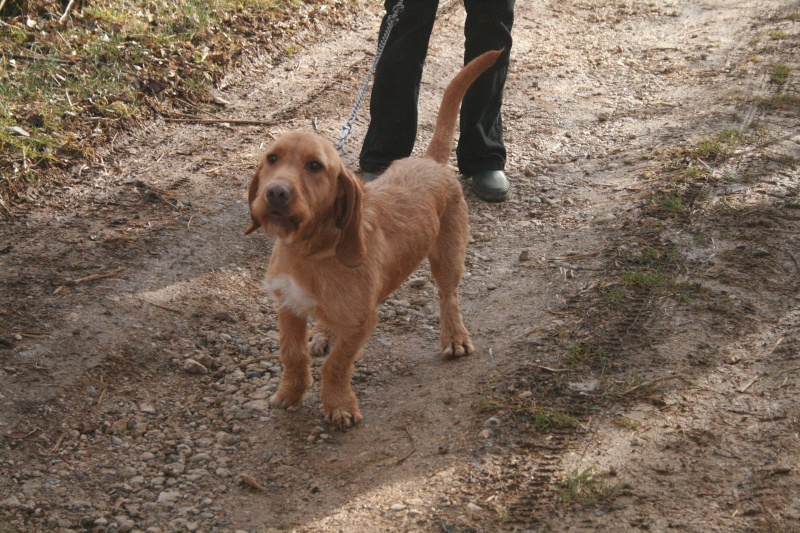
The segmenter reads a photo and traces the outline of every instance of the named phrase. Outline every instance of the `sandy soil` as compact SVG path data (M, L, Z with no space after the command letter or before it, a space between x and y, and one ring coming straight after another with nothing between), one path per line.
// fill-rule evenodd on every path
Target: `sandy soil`
M769 79L777 64L797 67L798 4L775 0L519 2L505 114L513 196L501 206L482 203L467 190L472 233L462 294L465 317L478 353L460 361L439 360L436 293L426 265L379 309L380 323L358 363L354 383L365 418L363 425L342 434L322 422L317 382L300 410L289 412L268 407L282 370L274 358L247 365L246 360L278 352L275 309L259 288L272 243L264 234L247 236L246 184L265 145L283 131L313 126L335 142L372 56L381 6L366 2L348 28L312 28L297 39L298 52L280 63L265 56L223 82L224 117L264 121L264 126L156 122L115 142L92 168L74 169L72 180L33 211L0 225L0 523L4 531L562 531L603 530L800 531L800 478L798 474L800 201L797 73L781 84ZM425 147L442 89L461 63L463 10L459 2L443 2L424 78L419 147ZM344 157L355 169L363 119L348 142Z

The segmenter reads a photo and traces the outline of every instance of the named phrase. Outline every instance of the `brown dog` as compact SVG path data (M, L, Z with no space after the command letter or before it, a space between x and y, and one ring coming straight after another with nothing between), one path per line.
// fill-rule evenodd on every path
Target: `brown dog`
M326 418L341 429L363 420L350 381L355 360L376 324L376 306L397 289L427 256L440 293L441 357L450 358L470 354L474 349L461 317L458 289L462 276L469 233L467 207L460 184L453 172L445 166L450 154L460 102L471 83L495 62L501 51L485 53L465 66L448 85L437 118L435 131L425 157L396 160L378 180L365 186L343 164L332 144L316 134L295 132L284 135L272 144L256 171L248 190L252 223L245 233L249 234L260 226L276 238L264 285L277 302L280 337L280 354L284 369L279 389L270 401L274 405L289 407L300 403L312 381L306 326L309 315L318 320L312 348L323 352L330 344L330 353L321 368L321 397Z

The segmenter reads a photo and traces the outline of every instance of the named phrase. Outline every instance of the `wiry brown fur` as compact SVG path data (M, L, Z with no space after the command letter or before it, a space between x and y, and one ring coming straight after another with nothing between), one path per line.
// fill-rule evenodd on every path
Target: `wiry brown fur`
M399 287L427 256L439 289L441 324L441 356L448 358L470 354L474 349L461 317L458 290L463 272L468 234L467 206L457 177L444 166L449 156L460 102L469 85L496 60L500 52L488 52L464 67L448 86L437 119L435 132L425 158L408 158L394 162L379 180L365 186L344 166L332 144L315 134L295 132L282 136L269 148L248 189L252 223L246 234L261 226L277 237L264 283L278 303L281 360L285 368L278 391L270 400L274 405L291 406L300 403L312 381L306 322L311 315L319 322L310 344L315 351L331 350L321 369L321 396L327 420L340 427L347 427L363 419L350 383L354 362L376 323L376 306ZM280 204L273 202L278 192L290 199Z

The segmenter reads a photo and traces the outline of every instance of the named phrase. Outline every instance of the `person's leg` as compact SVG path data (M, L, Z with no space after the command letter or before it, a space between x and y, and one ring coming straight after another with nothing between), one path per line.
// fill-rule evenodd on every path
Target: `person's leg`
M417 129L417 107L422 71L439 0L403 0L404 8L391 33L377 66L371 95L370 112L370 123L360 155L360 165L364 172L381 173L393 160L410 156L415 141ZM385 7L387 12L382 23L380 36L384 34L387 20L398 0L386 0Z
M504 48L504 52L495 64L478 78L466 94L461 108L460 127L457 155L459 170L466 176L481 176L482 183L488 187L487 195L481 194L480 183L472 184L479 196L492 200L503 200L508 189L508 183L504 174L491 171L504 171L506 159L506 150L503 140L501 111L504 87L507 75L512 41L511 32L514 16L514 0L465 0L467 15L465 27L465 64L484 52ZM493 199L485 196L492 196L492 191L497 193Z

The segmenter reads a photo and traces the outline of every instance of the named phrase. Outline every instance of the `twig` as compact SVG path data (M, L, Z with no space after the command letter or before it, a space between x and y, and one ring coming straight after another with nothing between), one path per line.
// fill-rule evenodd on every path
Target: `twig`
M251 475L247 473L241 473L239 477L241 482L245 485L263 492L267 492L267 488L262 485Z
M412 448L408 453L396 461L395 465L399 465L401 464L417 451L414 440L407 427L404 427L404 429L409 438Z
M75 0L69 0L69 2L65 10L63 15L61 16L59 20L59 24L63 24L66 19L68 16L75 2Z
M758 378L758 376L756 376L738 391L742 393L746 392L755 382Z
M37 427L33 427L35 428L21 438L24 439L28 438L29 437L38 431L39 431L39 428Z
M75 62L73 61L60 59L43 56L38 56L23 54L6 54L9 58L31 61L51 61L57 63L71 64ZM0 5L0 10L2 9L2 5Z
M547 367L542 365L537 365L537 367L548 372L555 373L565 372L569 372L572 370L570 369L563 369Z
M0 205L6 213L9 218L14 218L13 214L12 213L2 200L2 198L0 198Z
M769 353L771 354L775 352L775 351L782 342L783 342L784 338L785 337L782 337L778 339L778 340L770 351Z
M95 274L81 278L73 280L59 280L55 282L58 285L77 285L85 282L108 278L113 277L120 273L124 269L120 267L111 272L103 274Z
M211 124L224 123L238 125L249 125L270 126L274 125L274 121L264 121L240 119L219 119L197 118L183 118L165 117L165 121L169 122L184 123Z
M56 453L60 447L65 437L65 434L62 434L54 446L52 450L52 453Z
M184 314L181 310L164 305L153 302L142 298L142 299L139 300L150 305L179 314Z
M2 12L2 10L6 2L6 0L0 0L0 12Z
M581 259L595 256L599 254L599 250L594 252L580 253L568 253L563 256L558 256L550 258L545 258L545 261L553 262L554 261L567 261L577 259Z
M255 363L263 361L270 360L279 359L280 356L276 354L271 354L262 356L255 358L246 360L239 363L239 368L244 368L249 365Z
M565 447L561 446L557 446L547 445L535 443L522 443L521 446L523 448L529 448L542 449L550 451L563 451Z
M681 375L675 375L671 376L667 376L659 378L646 382L640 384L630 388L623 392L618 395L624 396L636 391L640 389L648 387L657 383L674 379L678 379L682 377Z

